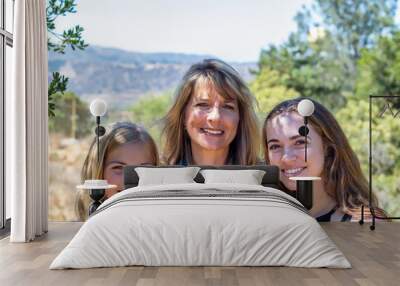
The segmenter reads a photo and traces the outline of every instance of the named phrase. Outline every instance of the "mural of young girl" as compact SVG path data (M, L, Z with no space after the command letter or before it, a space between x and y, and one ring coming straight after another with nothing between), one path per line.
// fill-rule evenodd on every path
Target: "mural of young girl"
M369 191L368 183L362 172L359 160L353 151L343 131L334 117L325 107L313 100L315 107L313 115L309 117L309 133L307 137L307 162L305 162L304 155L305 141L304 137L299 135L298 130L304 123L304 119L297 111L297 105L303 98L298 98L282 102L273 108L266 118L263 126L262 137L266 163L277 165L281 170L280 174L281 182L288 192L296 191L296 182L289 179L289 177L300 176L316 176L321 177L321 181L314 181L314 199L313 206L310 212L319 221L342 221L357 220L360 216L361 204L369 205L368 195ZM372 200L374 206L378 206L377 198L373 195ZM377 213L385 215L382 210Z
M154 141L147 131L135 124L128 122L118 122L111 126L107 131L105 135L100 138L99 146L100 152L100 163L98 163L97 154L97 146L96 137L92 142L81 171L81 178L82 182L88 179L103 179L107 180L109 184L117 185L117 188L106 190L105 199L123 190L123 167L126 165L158 165L159 161L158 153L156 145ZM87 191L79 191L76 203L76 210L78 217L84 221L87 217L90 200Z
M259 150L259 135L257 119L253 106L254 99L245 83L236 70L222 61L214 59L208 59L191 66L184 76L177 90L175 100L165 119L165 126L163 131L164 141L164 148L163 157L166 164L172 165L176 164L183 165L219 165L232 164L251 165L256 163Z

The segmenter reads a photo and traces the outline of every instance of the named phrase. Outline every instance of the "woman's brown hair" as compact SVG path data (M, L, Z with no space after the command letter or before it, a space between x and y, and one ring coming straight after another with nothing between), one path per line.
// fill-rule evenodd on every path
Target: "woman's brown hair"
M192 156L191 143L189 136L184 127L185 109L195 89L197 82L202 81L211 85L220 95L226 99L236 99L238 103L240 120L238 126L236 136L230 145L229 156L229 164L253 165L257 163L258 159L260 138L257 118L254 109L255 100L246 84L241 78L238 72L230 66L222 61L214 59L207 59L191 66L184 76L177 90L174 103L165 118L165 125L163 131L163 136L165 139L163 157L166 164L172 165L183 162L189 164L194 164Z
M369 185L362 171L360 163L356 155L349 144L348 140L339 124L329 110L315 100L312 100L315 107L314 113L308 118L309 124L311 124L322 139L324 148L324 166L322 174L325 189L330 196L335 199L339 207L342 211L356 216L359 215L359 209L362 205L369 206ZM304 97L284 101L273 108L264 121L262 132L262 140L266 163L269 163L269 158L267 142L268 135L266 129L268 121L281 114L293 112L297 112L297 105ZM377 198L373 193L372 198L372 206L378 206L378 202ZM383 210L378 210L377 212L384 215Z
M97 157L97 142L95 137L91 144L81 171L81 179L82 183L88 179L103 179L104 165L107 154L125 143L134 143L143 144L152 156L151 161L153 165L159 165L159 158L156 144L148 132L143 128L131 122L117 122L110 127L108 132L102 137L100 138L99 145L99 161ZM78 191L75 207L75 210L79 219L83 220L87 218L88 210L90 199L86 191Z

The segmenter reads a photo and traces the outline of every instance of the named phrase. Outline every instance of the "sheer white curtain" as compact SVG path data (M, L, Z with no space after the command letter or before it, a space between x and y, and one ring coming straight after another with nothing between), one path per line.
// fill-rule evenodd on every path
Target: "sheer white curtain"
M15 3L13 65L13 78L11 98L7 98L9 104L6 116L8 144L6 148L8 154L6 159L9 165L9 173L7 186L11 188L11 231L10 242L25 242L30 241L46 232L48 228L48 136L48 102L47 98L48 78L46 10L46 0L17 0Z

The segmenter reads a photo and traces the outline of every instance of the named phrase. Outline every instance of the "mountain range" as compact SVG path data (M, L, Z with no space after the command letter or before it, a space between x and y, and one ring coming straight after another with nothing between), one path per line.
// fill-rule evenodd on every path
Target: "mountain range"
M192 64L207 58L216 58L211 55L199 55L176 53L144 53L127 51L115 48L95 46L90 46L83 50L66 50L65 54L49 52L49 80L52 72L58 71L69 78L68 90L72 91L84 100L89 101L95 98L101 98L105 100L112 106L118 109L123 109L132 104L141 97L147 94L159 94L166 91L174 90L184 74ZM241 63L229 62L239 72L246 81L250 81L254 77L250 71L257 68L257 63Z

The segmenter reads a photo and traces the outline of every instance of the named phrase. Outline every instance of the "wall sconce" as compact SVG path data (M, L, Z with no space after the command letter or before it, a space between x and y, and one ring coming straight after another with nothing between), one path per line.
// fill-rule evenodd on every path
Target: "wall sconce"
M296 181L296 197L309 211L312 207L313 203L313 181L322 179L319 177L291 177L288 179ZM302 99L298 104L297 109L299 114L304 117L304 125L300 127L298 131L301 136L304 136L305 144L305 162L307 162L307 135L309 134L308 121L308 117L312 115L314 112L315 107L313 102L308 99Z
M307 136L309 132L308 126L308 117L312 115L313 114L315 109L314 104L311 100L305 99L300 101L297 107L298 113L302 116L304 117L304 125L300 127L298 133L302 136L304 136L305 142L305 162L307 162Z
M85 180L84 184L77 186L78 189L82 189L89 190L89 195L93 201L89 207L88 211L90 215L95 212L100 205L101 205L101 201L104 197L106 189L115 188L115 185L109 185L106 180L93 178L89 180ZM104 116L107 110L107 105L105 101L100 99L96 99L91 102L90 107L90 111L92 115L96 117L96 127L95 131L97 144L97 158L98 168L101 168L100 163L100 150L99 145L100 137L104 135L106 131L104 127L100 125L100 121L101 116Z

